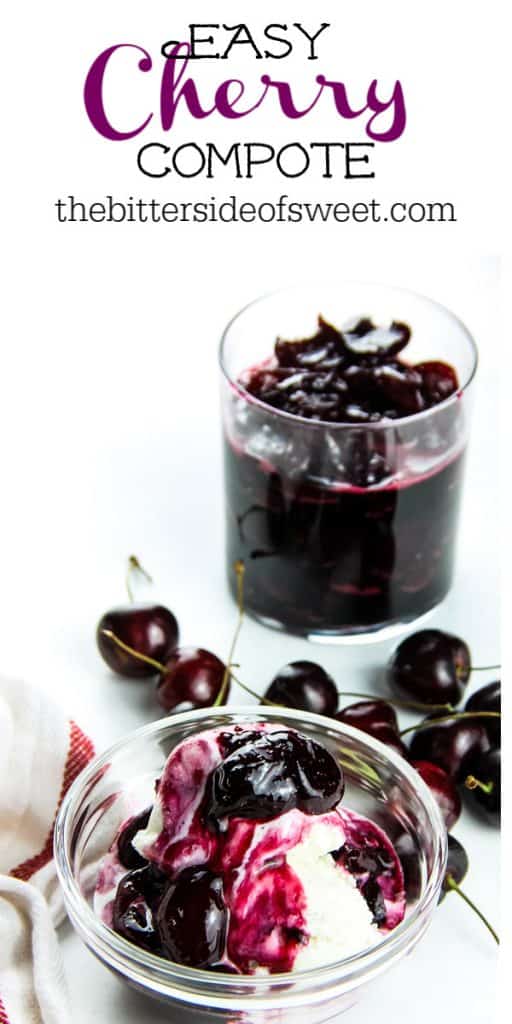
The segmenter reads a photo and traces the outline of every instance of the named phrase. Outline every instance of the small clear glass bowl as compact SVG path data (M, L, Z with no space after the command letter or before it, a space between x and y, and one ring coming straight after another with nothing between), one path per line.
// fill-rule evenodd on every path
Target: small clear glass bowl
M171 716L135 731L109 748L84 770L66 794L55 827L55 859L69 917L80 938L105 966L136 988L167 1003L183 1024L235 1024L319 1024L333 1020L355 1002L366 985L412 950L425 931L435 910L445 870L447 849L446 832L437 804L417 772L399 755L375 739L336 720L288 709L257 706L208 709ZM398 848L406 875L407 912L403 922L373 947L341 961L303 972L250 976L225 975L181 966L143 951L111 930L93 911L92 902L99 863L124 819L146 808L154 799L154 785L171 750L187 737L201 730L255 722L281 722L324 744L335 754L344 769L346 780L345 804L379 824Z

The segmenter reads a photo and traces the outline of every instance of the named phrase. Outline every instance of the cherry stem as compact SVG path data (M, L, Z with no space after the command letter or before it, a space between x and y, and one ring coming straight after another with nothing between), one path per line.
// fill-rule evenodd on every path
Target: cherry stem
M108 629L102 629L101 634L113 641L116 646L136 659L149 665L155 668L158 673L163 673L165 670L165 666L161 663L152 658L137 651L128 645L123 641L112 631Z
M265 697L261 696L253 690L246 684L239 679L232 671L231 673L231 677L237 684L242 689L249 694L258 700L259 702L269 706L282 708L286 706L269 700Z
M490 796L494 789L494 783L492 780L486 783L483 782L472 775L468 775L465 780L464 784L467 789L472 790L479 789Z
M128 560L128 566L126 576L126 588L130 602L133 603L134 599L133 592L131 586L131 579L132 573L136 571L141 573L149 583L153 582L152 578L148 572L143 567L135 555L131 555Z
M480 712L458 712L445 716L424 721L400 731L399 735L403 736L411 732L419 731L443 723L461 719L478 718L501 718L501 712L488 712L482 711Z
M489 922L468 896L463 891L458 885L452 875L446 874L444 882L444 886L447 890L456 892L470 907L480 919L489 931L498 945L500 940L496 932Z
M495 664L497 665L475 666L470 665L470 673L474 672L483 671L496 671L501 669L501 664Z
M389 704L393 706L420 711L440 711L453 712L453 707L450 703L442 704L424 704L420 702L410 701L404 701L393 698L383 697L382 698L373 694L352 692L348 691L338 691L338 696L343 697L354 697L369 698Z
M245 570L245 566L243 560L237 560L234 565L237 584L237 595L238 619L233 638L220 689L216 699L212 706L214 707L223 705L230 678L232 665L232 661L239 634L243 623L244 613L244 586L243 588Z

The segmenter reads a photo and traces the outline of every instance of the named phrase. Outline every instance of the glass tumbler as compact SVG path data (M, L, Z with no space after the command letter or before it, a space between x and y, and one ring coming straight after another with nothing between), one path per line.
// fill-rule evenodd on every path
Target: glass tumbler
M465 326L446 308L420 295L388 286L343 282L286 289L257 300L234 317L223 335L220 352L225 468L227 560L230 587L235 594L234 561L245 561L245 603L247 611L266 625L313 639L393 635L431 610L446 596L452 582L473 383L477 362L476 346ZM407 364L439 359L457 370L459 390L430 409L403 418L361 423L339 424L301 418L274 408L248 393L239 379L246 370L264 365L273 354L276 338L303 338L315 334L319 314L336 327L366 316L378 325L400 320L411 326L411 339L402 355Z

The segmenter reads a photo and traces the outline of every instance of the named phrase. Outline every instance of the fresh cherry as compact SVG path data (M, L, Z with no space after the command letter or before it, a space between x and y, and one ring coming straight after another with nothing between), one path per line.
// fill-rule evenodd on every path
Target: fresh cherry
M269 701L273 703L309 712L331 716L336 712L338 697L336 686L330 675L320 666L313 662L304 660L290 663L284 666L274 678L264 695L264 701Z
M469 860L466 852L461 843L449 834L448 839L448 853L446 871L440 895L439 902L443 900L448 892L456 892L468 905L480 919L498 944L500 940L496 932L487 919L460 887L460 883L466 876L469 865Z
M371 734L376 729L386 726L392 727L398 734L398 722L395 710L390 704L383 700L377 699L373 700L364 700L349 705L338 712L336 716L337 720L344 722Z
M229 817L269 820L296 807L307 814L317 814L332 810L341 800L344 790L344 782L342 770L332 754L314 741L292 731L278 729L263 733L251 733L229 739L225 758L209 776L204 799L203 818L213 831L224 831Z
M176 648L164 663L138 652L127 644L112 631L108 630L103 631L116 647L138 660L148 663L159 676L157 691L158 700L166 711L181 711L221 705L225 703L229 694L231 677L230 669L232 664L234 651L244 616L243 593L244 563L239 560L234 565L237 580L238 602L238 620L234 633L227 665L220 661L218 657L205 649L193 647Z
M453 835L448 835L448 852L445 876L439 899L440 903L451 889L450 881L458 885L462 882L466 875L469 867L469 860L466 851L460 842Z
M379 740L389 746L402 756L408 759L408 749L399 736L397 716L392 706L383 700L369 700L355 703L347 706L337 713L335 717L339 721L355 727Z
M167 712L181 711L208 707L214 704L221 690L226 670L226 666L216 655L202 648L190 647L184 647L176 649L166 662L160 675L157 688L157 697L161 705ZM224 693L225 700L229 692L229 681Z
M164 953L174 962L197 968L202 968L218 963L223 956L227 932L228 912L224 901L222 878L203 868L185 869L168 887L157 911L157 922Z
M122 865L129 869L134 869L141 868L147 864L147 860L140 855L133 845L133 839L138 832L146 828L151 814L151 807L132 818L120 833L117 840L117 846L119 859Z
M405 888L409 899L414 900L420 896L422 891L423 881L421 865L422 861L422 855L412 835L408 832L404 832L394 840L395 850L399 858L403 871Z
M459 702L471 671L470 651L464 641L457 637L439 630L427 629L412 634L399 645L392 657L388 667L388 676L391 683L398 692L410 696L427 704L450 703L453 707Z
M150 660L160 662L165 660L178 643L179 631L176 619L172 612L163 605L150 603L134 604L130 584L130 573L135 570L144 574L147 578L151 579L134 556L130 557L126 584L131 604L109 610L103 615L98 624L96 634L98 648L105 662L115 673L129 678L138 679L154 676L157 670ZM128 647L138 653L139 657L114 642L112 634Z
M120 675L135 679L154 676L157 672L154 666L120 648L107 634L111 632L127 645L137 651L141 655L159 661L164 661L176 646L179 634L177 621L171 611L161 605L137 604L110 610L104 614L98 623L96 635L98 648L104 660L113 671Z
M468 774L465 780L465 789L477 809L493 824L499 824L501 812L501 748L492 748L470 760L467 766Z
M501 712L501 681L493 681L475 692L467 701L465 707L465 711L482 711ZM488 734L492 746L499 746L501 739L501 720L498 718L489 718L482 720Z
M444 721L432 720L432 725L427 718L413 735L410 747L411 760L429 761L440 766L457 782L463 782L467 773L467 767L476 754L483 753L489 749L490 744L483 721L477 718L454 718Z
M439 766L427 761L412 761L413 765L431 791L441 811L446 828L450 830L459 818L462 806L461 797L452 778Z
M377 739L389 747L406 760L409 760L409 752L408 748L397 733L390 727L382 726L371 734Z

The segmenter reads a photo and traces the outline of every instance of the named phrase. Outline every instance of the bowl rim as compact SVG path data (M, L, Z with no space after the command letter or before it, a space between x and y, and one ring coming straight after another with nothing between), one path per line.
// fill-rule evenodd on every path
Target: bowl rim
M190 711L168 716L131 731L91 760L74 781L63 798L55 823L54 836L54 854L58 878L63 890L65 904L72 922L93 952L102 957L99 950L114 955L117 969L132 976L135 969L140 985L146 979L148 989L160 981L160 991L189 1001L195 985L209 988L207 1003L221 1007L243 1006L244 996L252 1005L259 994L265 996L272 989L270 1005L274 1006L277 992L281 987L285 996L290 987L300 985L302 994L320 984L342 984L343 991L347 991L380 972L412 947L425 929L431 914L425 924L425 915L437 901L445 870L447 855L447 834L440 810L431 792L414 768L396 752L375 738L333 718L287 708L274 708L261 705L233 705ZM143 950L118 935L98 917L83 895L75 879L70 858L71 829L74 815L87 791L115 755L134 742L167 732L169 728L202 723L213 716L238 717L244 722L293 719L297 730L297 715L305 723L360 742L388 761L405 776L420 798L432 828L436 869L427 877L424 891L416 904L402 922L375 945L341 960L307 970L261 975L239 975L223 974L177 964ZM141 979L140 970L148 972Z
M331 280L310 280L266 291L241 307L229 320L221 335L218 351L218 361L222 374L230 388L236 392L238 396L268 414L292 423L310 428L328 428L330 432L347 430L364 432L368 431L398 429L404 424L408 426L433 416L438 412L446 409L459 401L468 389L475 377L479 363L479 350L473 335L463 321L445 305L415 290L378 281L367 281L363 279L344 279L339 281ZM337 423L315 418L304 418L269 405L246 390L239 380L234 379L227 369L225 355L227 342L231 329L240 319L254 307L258 307L268 300L310 288L342 287L365 287L403 295L427 305L447 316L465 337L472 354L472 365L467 377L453 394L430 408L395 420L384 420L359 424L343 422Z

